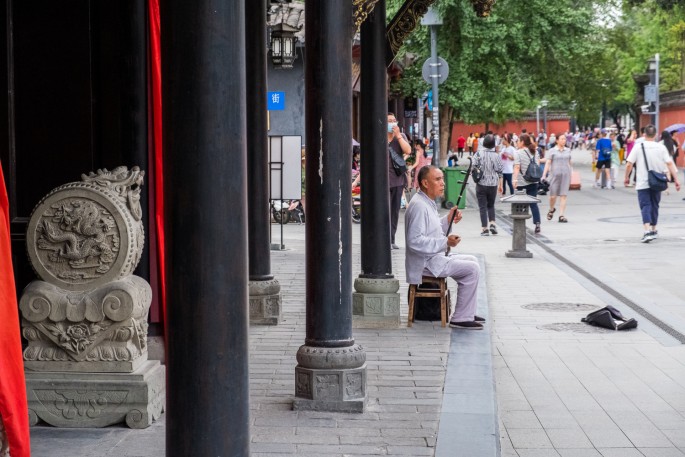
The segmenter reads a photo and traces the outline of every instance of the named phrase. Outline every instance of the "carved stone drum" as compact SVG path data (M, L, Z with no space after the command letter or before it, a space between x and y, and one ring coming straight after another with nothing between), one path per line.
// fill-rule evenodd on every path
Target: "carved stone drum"
M141 218L140 193L144 173L135 167L130 171L125 167L119 167L111 172L104 170L82 176L83 181L65 184L51 191L36 207L31 216L27 233L27 247L30 260L35 271L42 280L63 289L75 291L92 289L131 274L139 262L143 250L144 234Z
M146 428L162 413L165 398L164 369L158 361L147 361L147 319L152 297L150 285L142 278L132 275L141 257L144 241L140 195L144 174L139 168L118 167L111 171L104 169L82 176L82 181L65 184L53 190L38 203L31 216L27 234L27 251L33 267L40 279L32 282L24 289L19 304L22 317L22 333L28 344L24 350L30 423L35 424L41 419L57 427L101 427L124 421L132 428Z

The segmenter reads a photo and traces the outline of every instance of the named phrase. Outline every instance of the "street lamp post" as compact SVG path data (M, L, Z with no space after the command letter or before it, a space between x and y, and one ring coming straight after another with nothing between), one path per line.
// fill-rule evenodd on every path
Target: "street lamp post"
M571 108L571 116L570 129L572 134L575 133L577 127L576 122L576 118L575 111L577 107L577 103L575 100L571 102L570 110Z
M536 135L540 133L540 116L539 112L541 107L541 105L537 105L536 110Z
M547 109L548 103L549 103L547 99L543 99L540 103L543 109L543 127L545 135L545 138L547 138L549 134L548 133L547 128L548 130L547 121Z
M659 133L659 121L660 107L659 88L659 84L660 56L657 52L654 57L655 58L649 60L650 79L653 74L654 79L651 83L655 86L654 103L655 108L652 114L652 122L656 129Z

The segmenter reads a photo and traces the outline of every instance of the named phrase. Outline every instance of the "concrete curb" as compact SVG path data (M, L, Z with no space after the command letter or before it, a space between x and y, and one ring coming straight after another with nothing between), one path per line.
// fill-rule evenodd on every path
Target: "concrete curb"
M492 348L489 322L483 331L472 331L452 330L443 395L435 457L444 457L457 455L487 457L500 455L500 446L494 374L492 360ZM476 254L481 267L481 274L478 289L478 313L489 321L488 302L484 256Z

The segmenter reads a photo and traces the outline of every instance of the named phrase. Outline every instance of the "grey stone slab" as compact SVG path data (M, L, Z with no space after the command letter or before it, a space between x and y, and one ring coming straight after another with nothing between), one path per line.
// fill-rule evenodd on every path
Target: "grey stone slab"
M504 411L500 410L500 417L504 425L507 429L514 428L542 428L542 425L533 411Z
M677 448L673 447L669 448L637 448L645 457L681 457L685 456L685 453Z
M580 448L582 449L557 449L558 453L563 457L602 457L600 453L596 450L594 448L590 449Z
M682 429L668 430L660 430L671 442L675 446L679 448L685 448L685 429L681 428Z
M257 453L262 453L269 454L273 456L273 454L295 454L297 450L295 444L273 443L251 443L250 446L251 453L253 456Z
M603 457L645 457L638 449L634 448L597 448L597 449Z
M560 454L556 450L552 449L516 449L517 454L521 457L560 457Z
M415 446L401 446L393 445L387 447L387 453L391 455L399 455L422 456L433 456L435 451L433 448L424 446L423 447Z
M561 453L560 449L564 448L571 449L580 449L595 448L580 427L575 428L564 428L560 429L546 428L545 430L555 449L557 449Z
M339 445L335 446L331 445L310 445L302 444L297 446L297 452L299 456L302 453L308 453L314 455L329 454L333 454L337 453L349 455L383 455L385 452L385 446L366 446L344 445Z
M543 429L507 429L507 431L514 447L517 451L520 449L536 449L553 448L552 443Z

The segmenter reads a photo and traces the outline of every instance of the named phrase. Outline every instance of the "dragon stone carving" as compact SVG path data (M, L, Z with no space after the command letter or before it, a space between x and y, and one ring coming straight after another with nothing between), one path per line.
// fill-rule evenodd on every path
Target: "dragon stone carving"
M36 206L30 220L27 235L27 248L32 265L43 281L34 281L26 287L20 300L23 334L28 343L23 355L28 369L39 371L133 371L147 359L147 315L151 300L151 289L146 281L131 274L141 256L144 238L140 197L144 174L138 167L129 168L122 166L112 170L102 169L82 175L82 181L65 184L53 190Z

